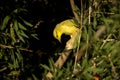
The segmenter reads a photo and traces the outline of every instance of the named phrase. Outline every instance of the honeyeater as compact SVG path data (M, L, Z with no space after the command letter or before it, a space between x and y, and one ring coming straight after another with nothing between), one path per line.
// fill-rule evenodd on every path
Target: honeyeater
M77 31L78 30L80 29L76 27L78 26L77 25L73 19L68 19L66 20L65 20L61 22L56 25L53 31L53 36L60 42L61 42L61 38L62 34L69 35L71 38L73 34L73 33Z

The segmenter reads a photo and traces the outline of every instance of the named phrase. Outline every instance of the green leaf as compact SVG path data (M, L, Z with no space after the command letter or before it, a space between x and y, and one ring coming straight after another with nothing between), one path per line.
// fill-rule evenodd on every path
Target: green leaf
M99 68L93 68L89 67L85 70L91 72L96 72L96 73L104 70Z
M23 59L22 55L20 53L16 53L17 58L20 63Z
M14 13L18 13L18 9L16 9L12 12Z
M49 62L50 68L53 70L55 68L53 59L51 58L50 57Z
M14 28L17 34L18 30L18 24L17 20L14 20Z
M25 34L24 31L20 30L20 35L24 37L29 38L28 35Z
M5 29L7 25L9 20L10 20L11 17L10 16L6 16L3 21L3 23L1 29L2 30L4 30Z
M27 30L27 28L20 23L18 21L19 28L22 30Z
M38 40L39 40L39 37L38 39L37 34L31 34L32 37Z
M85 73L85 76L86 80L92 80L90 79L94 80L92 79L93 77L94 76L89 73Z
M3 55L4 51L3 53L1 49L0 54L0 59L2 59Z
M39 65L44 68L44 69L49 71L51 69L47 66L42 64Z
M11 71L14 67L14 65L10 63L8 63L8 67L10 68Z
M17 68L19 68L19 64L17 59L14 59L14 66L15 70Z
M13 41L16 42L15 38L15 34L13 26L12 25L14 24L10 24L10 35Z
M19 17L24 23L26 25L30 27L34 26L33 25L20 17Z
M23 37L23 35L22 37L18 31L18 34L17 35L20 40L25 43L25 41Z
M63 70L59 70L57 76L58 80L61 76L62 78L63 72Z
M13 13L18 14L20 12L27 12L27 9L19 8L18 8L14 10Z
M34 26L32 24L24 20L22 21L27 25L31 27Z
M74 43L73 47L74 49L78 47L79 46L80 46L81 34L81 33L80 31L77 35L75 40ZM79 41L79 42L78 43L78 41Z
M87 64L88 66L88 61L87 57L84 57L84 58L82 62L82 67L84 68L88 67Z
M96 16L95 18L94 16L93 23L93 27L96 28L97 24Z
M20 71L12 71L7 75L12 76L16 76L20 74Z
M38 80L38 78L33 74L32 73L33 80Z
M15 60L15 57L13 49L9 51L10 53L11 58L12 62Z

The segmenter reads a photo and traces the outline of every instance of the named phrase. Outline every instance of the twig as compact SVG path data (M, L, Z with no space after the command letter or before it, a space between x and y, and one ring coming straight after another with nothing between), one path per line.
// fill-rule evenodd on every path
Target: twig
M93 12L99 14L99 13L104 14L111 14L111 15L116 13L110 12Z
M116 68L113 63L111 59L111 53L110 55L109 53L108 58L110 62L111 68L112 66L111 73L112 71L114 75L112 76L117 80L119 79L119 75L116 71Z
M43 21L42 20L38 20L38 22L32 27L36 29L37 28L38 28Z
M77 13L76 7L74 1L75 0L70 0L70 2L73 14L74 14L75 18L78 22L80 25L81 21L80 23L80 18Z
M0 72L2 72L6 70L7 68L8 67L3 67L5 68L0 69Z
M83 12L83 5L82 0L81 1L81 13L80 11L81 15L80 18L77 13L77 11L75 5L74 0L70 0L72 10L76 20L77 20L80 26L80 28L78 32L80 35L78 38L78 44L80 44L81 34L82 30L82 26ZM73 73L76 72L76 66L78 58L78 56L80 45L78 45L77 50L77 52L75 54L75 61L74 66Z
M93 37L93 40L97 40L95 39L99 38L99 36L100 36L104 33L106 28L104 27L106 26L100 26L100 30L99 28L98 30Z
M91 18L92 8L90 4L89 9L89 14L88 19L89 21L88 23L90 26L91 22Z
M16 48L10 45L8 46L6 45L0 44L0 47L5 48L11 49ZM25 48L17 48L20 50L30 52L34 52L31 50L29 50Z
M93 3L94 8L97 9L99 4L96 0L94 0Z
M101 50L105 44L112 35L113 34L109 34L105 40L103 40L103 42L100 48Z

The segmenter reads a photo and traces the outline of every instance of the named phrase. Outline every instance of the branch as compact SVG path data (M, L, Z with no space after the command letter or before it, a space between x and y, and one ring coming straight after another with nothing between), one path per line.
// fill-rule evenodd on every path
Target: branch
M61 54L58 59L55 63L54 65L59 68L63 68L62 67L66 61L72 51L74 42L78 33L79 29L77 32L73 33L73 37L67 42L64 50ZM52 73L48 72L46 76L49 78L53 78L53 77ZM57 70L54 71L57 72Z
M16 48L10 45L8 46L6 45L0 44L0 47L5 48L11 49ZM31 50L29 50L25 48L17 48L20 50L30 52L34 52Z
M75 18L78 22L80 25L80 22L81 24L80 19L77 13L76 7L74 1L75 0L70 0L70 2L73 14L74 14Z

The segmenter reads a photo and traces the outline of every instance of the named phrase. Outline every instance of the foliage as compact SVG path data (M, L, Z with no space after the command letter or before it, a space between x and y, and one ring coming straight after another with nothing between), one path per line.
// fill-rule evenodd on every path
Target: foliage
M63 46L63 44L58 44L57 46L58 41L57 43L54 39L52 39L51 44L47 44L46 40L51 40L51 38L46 38L47 33L46 31L52 30L52 26L54 26L56 22L60 22L62 20L66 20L66 18L70 18L72 16L71 9L69 2L69 0L58 0L58 4L56 0L28 0L30 1L22 0L24 1L16 0L12 0L5 1L7 0L1 0L0 3L0 59L0 79L5 80L40 80L93 80L97 80L97 78L101 80L116 80L120 79L119 74L120 76L120 65L119 61L120 57L120 7L120 1L118 0L75 0L77 13L78 14L80 18L82 14L82 33L78 33L78 35L75 41L75 43L74 47L79 49L79 53L77 63L75 60L76 58L74 55L75 52L77 52L77 49L73 49L73 51L61 69L55 66L55 62L60 55L63 49L61 46ZM49 53L53 53L51 54L47 54L44 56L49 56L48 59L40 54L45 53L41 51L37 56L40 59L36 59L36 53L35 55L33 51L34 50L29 50L32 44L36 44L35 43L35 41L32 43L29 41L32 39L38 39L37 35L41 35L44 37L40 37L41 45L43 44L51 49ZM45 22L46 20L45 25L40 24L40 32L38 29L38 34L37 34L33 27L33 23L36 22L40 15ZM45 76L49 73L47 72L52 72L53 78L51 79ZM49 65L45 63L40 62L42 58L46 61L48 60ZM45 29L43 34L41 34L41 33L43 26ZM78 44L78 40L81 35L80 44ZM53 50L51 46L55 46ZM83 56L79 56L82 52ZM82 4L78 4L82 2L79 1L83 1ZM45 48L46 52L49 50ZM37 48L37 46L34 47ZM67 39L62 39L65 40ZM45 41L44 43L42 42ZM35 62L34 60L35 57Z
M23 13L27 13L27 9L17 8L4 18L1 26L0 27L0 66L1 64L0 70L0 74L1 72L0 77L2 79L8 80L10 79L15 80L19 79L20 75L21 77L22 72L24 72L25 71L23 55L24 54L28 52L30 52L32 51L27 49L29 49L29 39L33 37L33 38L37 38L37 34L34 33L34 31L31 31L33 25L22 18L20 14L21 12Z
M120 49L119 51L120 45L120 14L119 10L120 8L119 4L120 2L117 0L114 2L113 0L109 1L105 0L96 0L96 2L92 2L89 0L89 6L84 6L82 7L83 11L84 12L80 14L83 14L83 20L82 25L83 23L82 33L80 33L81 37L80 46L78 44L78 47L80 47L80 50L83 49L84 55L79 60L77 63L76 68L77 71L74 74L74 67L76 62L70 57L68 61L64 65L61 70L55 67L53 68L53 67L55 63L50 63L54 61L51 61L49 62L52 67L51 66L49 67L44 65L45 70L51 72L53 75L53 80L57 80L59 79L64 80L62 79L69 80L75 80L73 79L82 80L99 80L97 79L104 80L109 80L111 79L116 80L120 79L119 74L120 76L120 66L119 62L120 56ZM91 14L87 14L90 12L88 12L90 7L92 8L92 10ZM94 3L98 4L96 9L93 5L96 4ZM86 5L87 1L82 5ZM46 77L47 72L46 74L45 72L45 77ZM46 78L42 77L45 79L47 79ZM79 54L81 54L80 51ZM115 7L110 7L113 6ZM72 63L71 61L72 59ZM89 16L91 17L88 17Z

